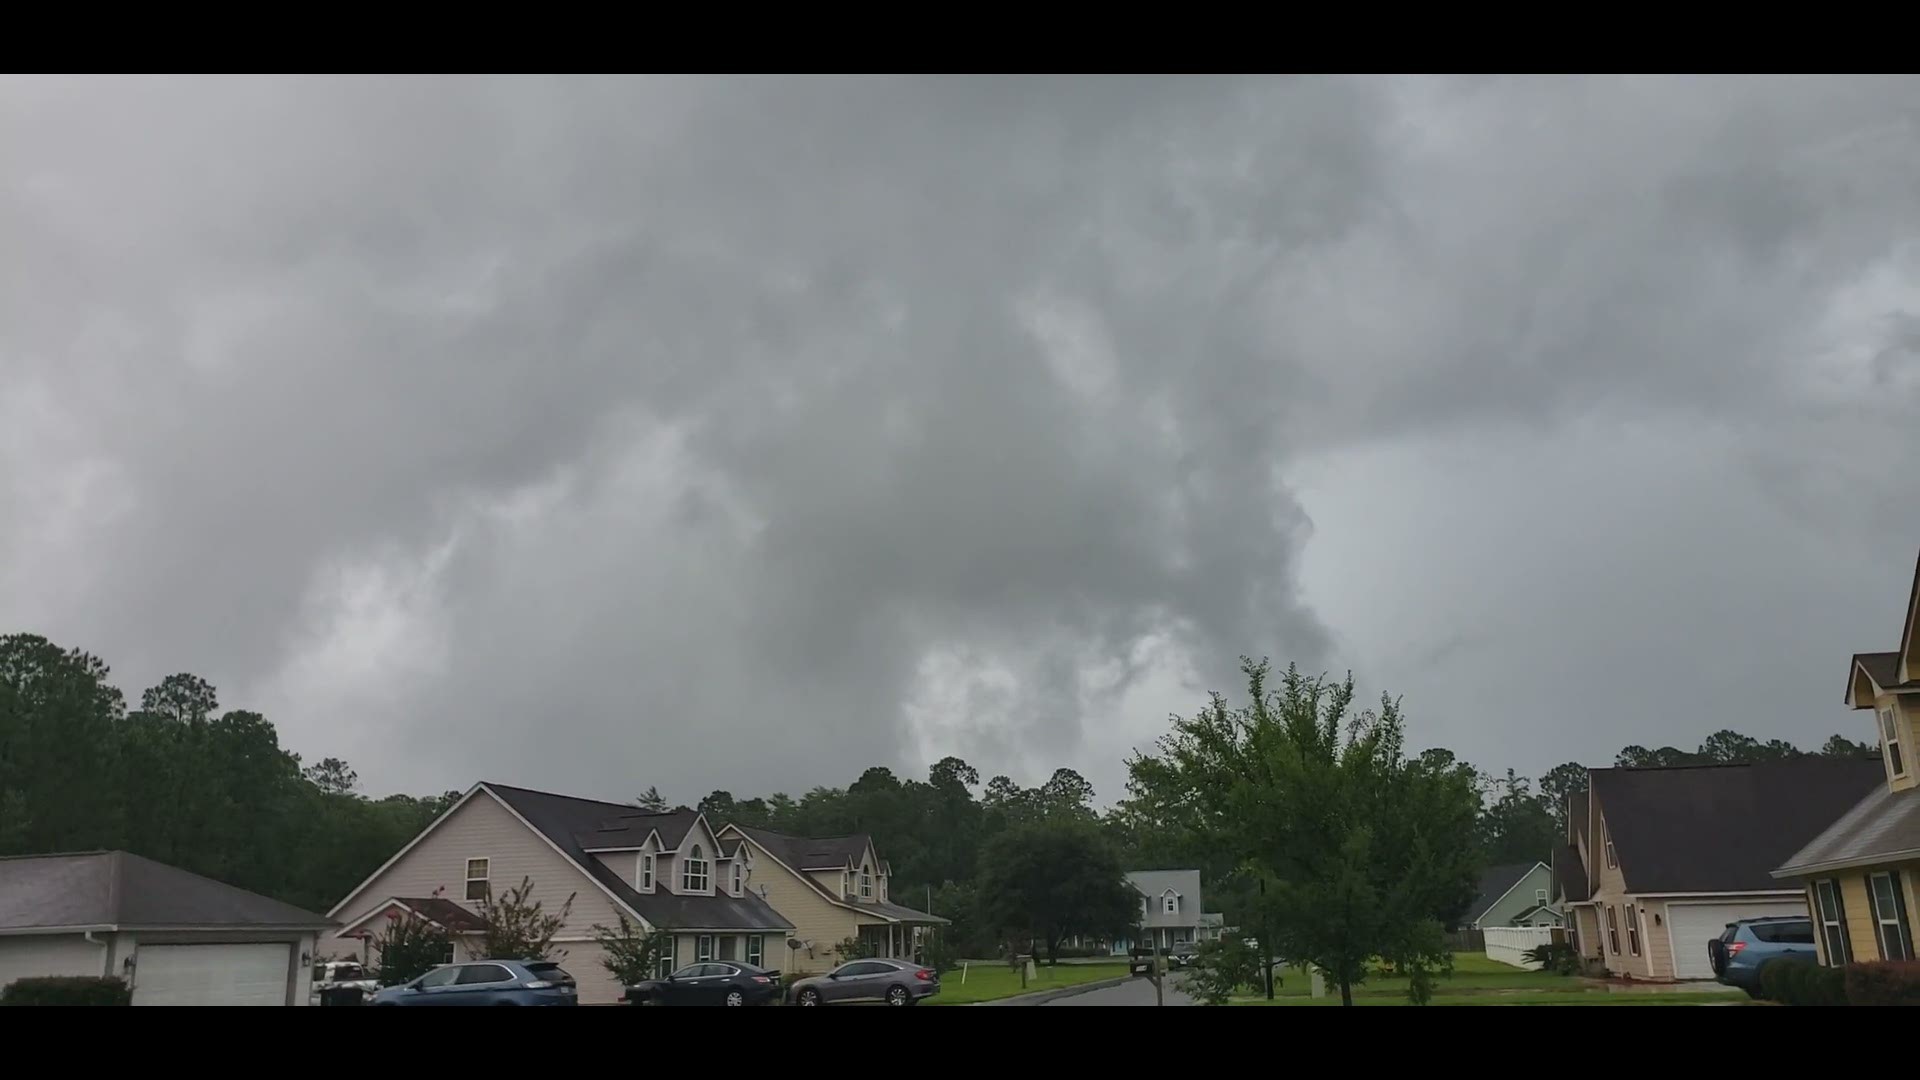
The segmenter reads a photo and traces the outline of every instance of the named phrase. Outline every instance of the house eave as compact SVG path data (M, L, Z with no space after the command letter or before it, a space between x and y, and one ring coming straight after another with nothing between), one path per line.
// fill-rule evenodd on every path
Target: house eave
M1813 876L1831 871L1853 869L1888 864L1920 860L1920 847L1895 851L1871 854L1866 856L1827 860L1780 867L1772 871L1771 875L1778 879L1793 879Z

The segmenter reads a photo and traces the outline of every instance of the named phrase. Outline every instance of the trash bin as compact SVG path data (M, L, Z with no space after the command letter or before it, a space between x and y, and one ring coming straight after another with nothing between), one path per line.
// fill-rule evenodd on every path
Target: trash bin
M321 1006L358 1006L363 1003L364 995L363 989L358 987L333 987L322 991L320 997Z

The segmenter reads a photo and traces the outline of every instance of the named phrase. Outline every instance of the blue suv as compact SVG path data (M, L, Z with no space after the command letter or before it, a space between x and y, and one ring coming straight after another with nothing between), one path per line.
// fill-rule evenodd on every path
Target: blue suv
M577 989L574 979L555 962L487 960L443 965L407 983L378 991L369 1003L378 1006L577 1006Z
M1777 916L1742 920L1727 924L1721 936L1708 944L1713 969L1719 982L1757 994L1760 989L1761 972L1767 965L1775 963L1817 963L1817 957L1811 920L1809 916Z

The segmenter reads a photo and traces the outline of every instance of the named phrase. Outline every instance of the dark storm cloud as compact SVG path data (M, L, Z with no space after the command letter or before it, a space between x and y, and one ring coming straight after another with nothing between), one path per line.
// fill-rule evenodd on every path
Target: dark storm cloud
M131 681L193 668L272 714L295 749L348 756L375 786L453 786L483 774L613 795L656 782L678 797L845 781L856 768L954 749L1021 774L1081 763L1113 794L1116 757L1159 718L1138 714L1140 686L1222 683L1240 651L1341 663L1297 579L1309 518L1287 485L1291 460L1389 438L1519 421L1542 436L1596 408L1652 418L1697 415L1735 429L1741 475L1812 515L1820 480L1773 440L1912 454L1915 147L1910 84L1836 81L568 80L14 81L0 103L0 363L5 366L0 611L112 658Z

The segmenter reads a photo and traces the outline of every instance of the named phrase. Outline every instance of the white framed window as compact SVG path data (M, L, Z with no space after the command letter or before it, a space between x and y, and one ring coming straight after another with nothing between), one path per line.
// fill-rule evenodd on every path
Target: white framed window
M668 978L675 969L676 957L676 940L670 938L658 958L656 977L662 979Z
M1616 906L1611 904L1606 906L1606 914L1607 932L1609 951L1617 956L1620 952Z
M1894 777L1904 777L1907 772L1899 739L1896 715L1893 707L1889 706L1880 712L1884 752L1891 772Z
M714 939L713 935L699 935L696 939L695 962L705 962L713 959Z
M490 858L467 858L465 866L465 883L464 898L469 901L485 900L490 894Z
M1545 905L1548 900L1548 891L1545 889L1535 889L1535 900L1537 905Z
M1602 827L1606 866L1610 868L1617 868L1618 864L1615 847L1610 835L1610 830L1605 829L1604 822Z
M888 876L882 875L879 879L879 897L882 902L888 902Z
M733 895L738 897L742 894L744 886L744 873L740 860L737 858L731 861L731 879L730 888Z
M1627 936L1630 955L1636 956L1640 955L1640 943L1636 910L1634 905L1627 904L1625 914L1627 926Z
M652 892L654 887L654 873L655 867L654 856L651 852L640 854L639 861L637 888L643 892Z
M863 864L859 874L860 895L861 899L871 899L873 895L873 883L870 868Z
M1908 960L1914 956L1906 909L1898 872L1881 872L1870 875L1868 882L1872 910L1882 960Z
M849 871L841 871L840 895L845 899L851 898L851 877Z
M1843 904L1838 880L1824 879L1815 882L1815 897L1828 966L1841 967L1852 960L1849 932L1846 925Z
M1163 896L1163 913L1168 914L1177 914L1179 909L1179 899L1177 894L1171 891L1167 891Z
M709 867L700 845L694 844L683 861L682 876L682 889L687 892L706 892L709 887ZM700 957L704 960L709 957Z
M745 955L746 963L755 966L764 966L764 935L756 934L747 936Z

